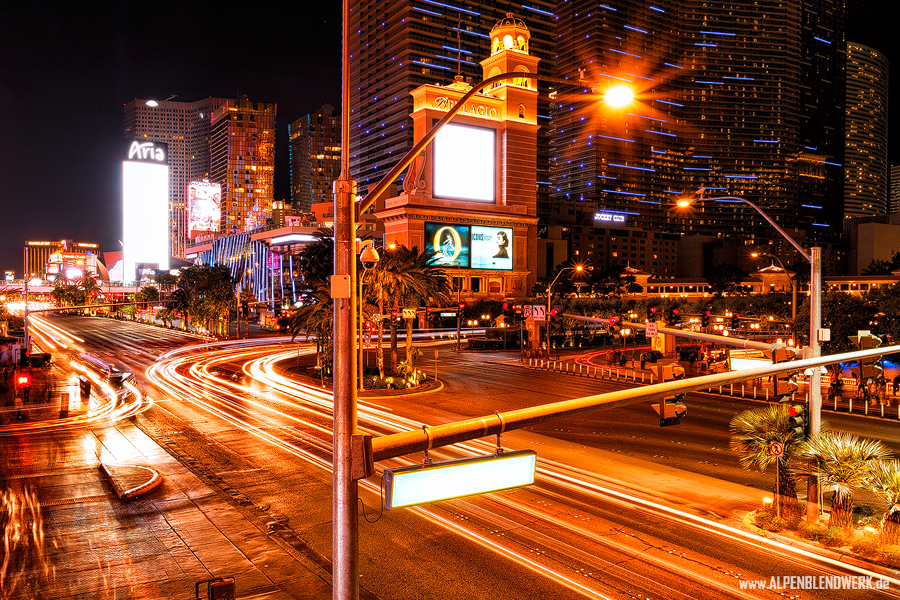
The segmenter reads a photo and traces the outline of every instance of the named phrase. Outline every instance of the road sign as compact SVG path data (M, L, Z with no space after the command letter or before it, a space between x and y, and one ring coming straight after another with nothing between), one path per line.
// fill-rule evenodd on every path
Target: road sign
M646 337L657 338L658 336L658 324L655 322L646 322Z
M523 317L527 319L532 317L532 305L524 305L523 310Z
M453 460L393 469L384 469L384 505L388 510L401 507L525 486L533 484L536 464L536 453L530 449L493 455Z
M440 317L453 317L457 316L457 312L453 311L455 312L442 312L440 313Z
M405 319L410 319L415 318L416 314L416 310L414 309L410 309L404 308L402 311L402 317Z
M546 321L546 307L543 305L531 305L531 315L535 322L542 322Z
M781 442L774 441L770 443L769 448L770 455L774 457L781 457L784 453L784 448Z

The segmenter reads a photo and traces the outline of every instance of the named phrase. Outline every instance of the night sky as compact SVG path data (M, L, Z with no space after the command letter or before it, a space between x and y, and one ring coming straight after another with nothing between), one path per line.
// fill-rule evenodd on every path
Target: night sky
M124 104L136 97L192 101L209 96L232 98L244 93L253 101L278 103L275 198L289 198L287 124L326 103L340 107L340 1L332 0L278 3L106 2L12 0L4 3L0 28L0 270L13 269L21 276L23 244L28 239L98 242L105 251L118 250L121 233L121 162ZM872 46L892 60L899 60L890 4L885 0L848 0L848 40ZM900 127L900 73L891 79L891 130ZM890 163L900 164L899 135L891 135Z

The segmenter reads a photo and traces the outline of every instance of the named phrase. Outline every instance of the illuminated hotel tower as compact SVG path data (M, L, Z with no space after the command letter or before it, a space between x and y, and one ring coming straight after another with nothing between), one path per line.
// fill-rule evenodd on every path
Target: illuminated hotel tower
M839 235L843 208L844 3L839 0L701 2L697 0L663 0L646 5L614 0L598 4L587 0L569 0L558 5L558 76L569 78L577 67L599 94L614 84L627 84L637 90L639 101L621 111L610 110L579 85L558 87L553 121L552 218L581 210L585 226L597 210L623 217L629 225L655 231L738 235L745 239L773 237L772 228L750 208L740 204L703 204L688 215L672 211L674 198L704 189L705 196L738 195L757 203L784 227L826 239Z
M309 213L313 203L333 202L332 183L339 178L341 149L340 115L334 115L334 107L326 103L318 110L290 124L288 128L290 176L292 207L294 214Z
M845 217L875 216L888 214L888 194L889 180L887 149L888 139L888 62L885 56L872 48L852 42L847 42L845 203L844 212Z
M211 113L214 108L226 102L225 99L209 97L195 102L160 101L135 99L124 105L124 122L125 138L163 142L168 145L170 173L169 180L169 252L171 257L183 258L187 237L187 213L186 200L188 183L208 177L209 165L209 144L208 127Z
M473 95L412 164L403 182L403 194L384 200L384 208L375 215L384 222L385 239L436 254L438 263L458 279L464 299L523 297L529 294L536 278L537 188L537 89L533 80L517 77ZM491 55L480 62L483 80L500 73L536 73L540 59L529 54L530 32L523 21L509 14L490 29ZM471 87L461 77L447 85L424 84L413 90L413 140L419 140Z
M490 31L492 26L509 11L527 20L531 34L530 53L541 59L539 67L541 74L552 76L556 59L554 50L555 0L535 0L523 4L505 0L354 0L351 4L351 96L350 135L351 171L362 195L397 163L413 144L410 116L413 110L412 90L424 84L443 85L452 82L458 70L468 84L476 83L483 77L478 58L490 55ZM538 131L538 203L549 194L549 138L545 126ZM539 124L546 125L550 117L546 93L549 89L548 84L538 84L543 93L539 106Z
M221 232L225 234L249 231L266 224L266 219L271 218L274 187L274 156L276 103L251 102L246 96L238 100L228 100L213 111L210 123L209 159L210 163L210 182L222 184Z

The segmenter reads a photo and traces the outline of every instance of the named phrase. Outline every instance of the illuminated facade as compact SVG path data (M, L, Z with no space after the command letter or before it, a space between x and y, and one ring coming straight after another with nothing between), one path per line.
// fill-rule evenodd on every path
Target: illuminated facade
M755 202L786 229L799 229L812 239L831 239L839 235L843 208L843 163L844 3L838 0L705 2L694 0L666 0L646 5L613 1L598 5L584 0L560 2L557 35L559 76L574 79L571 71L579 68L594 93L580 85L558 86L552 121L553 158L551 208L546 220L576 227L593 227L597 212L624 215L631 226L659 232L735 235L748 239L773 237L772 229L751 207L734 203L701 205L688 215L672 211L674 198L703 190L706 196L738 195ZM624 83L636 90L637 101L622 110L597 102L608 88Z
M209 180L222 185L221 223L220 232L228 234L253 230L264 225L271 218L274 189L274 156L276 104L272 103L251 102L246 96L238 100L229 100L213 111L210 126L209 156L210 164Z
M341 140L340 116L334 114L334 108L326 104L316 111L290 124L288 128L291 195L294 214L310 213L313 204L333 201L332 183L339 178L340 171Z
M888 62L885 56L872 48L849 41L847 47L845 201L844 217L878 216L889 213L888 184Z
M409 116L413 111L412 90L423 85L443 85L451 82L458 71L468 85L480 81L483 75L478 59L491 53L489 33L492 26L508 12L512 11L527 20L531 35L529 53L541 59L539 73L553 75L555 60L553 30L555 26L555 0L535 0L524 4L503 0L444 1L422 0L355 0L351 2L350 25L351 80L350 121L351 172L362 195L379 181L413 145L413 133ZM543 126L537 136L538 203L549 193L549 138ZM547 85L539 84L542 94L538 120L544 126L550 116L546 97Z
M209 177L209 139L210 119L213 109L225 103L225 99L209 97L195 102L155 101L144 99L134 99L124 105L124 123L125 137L129 139L140 139L167 143L169 151L169 256L183 258L188 235L187 212L187 199L188 183Z
M70 239L54 241L26 241L27 251L27 271L28 279L38 278L53 284L58 281L77 280L84 276L101 277L106 279L97 258L100 246L96 243L76 242Z
M384 224L385 238L435 255L438 264L454 276L465 299L525 297L535 282L536 263L535 254L537 223L536 203L537 94L533 80L523 78L501 83L471 97L448 125L443 128L410 167L400 195L384 200L384 208L375 214ZM491 29L491 55L480 63L483 73L481 79L508 72L536 73L540 59L529 54L530 33L524 22L510 14ZM447 86L423 85L412 91L414 141L422 138L471 87L460 77Z

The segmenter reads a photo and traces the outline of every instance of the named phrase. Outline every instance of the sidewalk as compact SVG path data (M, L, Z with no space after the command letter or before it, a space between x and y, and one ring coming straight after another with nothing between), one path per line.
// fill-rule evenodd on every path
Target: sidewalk
M194 599L194 583L218 577L235 577L237 599L331 599L330 574L312 565L308 565L266 533L263 513L254 514L255 507L239 510L218 491L210 488L134 425L127 421L107 426L80 426L47 432L4 436L0 442L0 501L2 518L21 525L30 535L7 539L13 560L0 575L3 597L12 599L49 598L59 599L92 598ZM101 466L106 464L111 480L126 491L159 474L157 489L127 502L113 493Z

